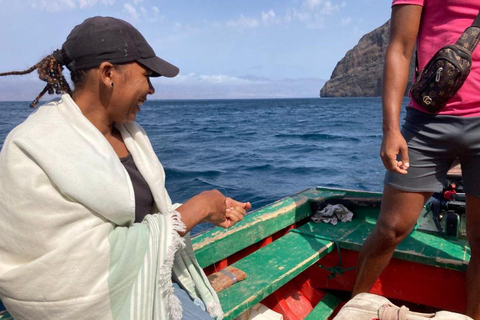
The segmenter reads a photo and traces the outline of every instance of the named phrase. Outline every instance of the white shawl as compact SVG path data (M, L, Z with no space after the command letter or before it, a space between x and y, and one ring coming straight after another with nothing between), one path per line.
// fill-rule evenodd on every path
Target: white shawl
M157 214L150 215L141 223L133 223L135 215L134 191L128 174L111 146L99 131L84 116L69 95L63 95L60 100L46 104L10 133L0 154L0 298L15 319L181 319L181 309L178 299L174 296L171 281L172 271L190 294L203 300L210 314L221 319L222 313L218 298L195 259L189 237L181 238L177 232L185 228L164 186L165 178L163 167L158 160L144 131L135 123L117 126L136 165L150 187L158 210Z

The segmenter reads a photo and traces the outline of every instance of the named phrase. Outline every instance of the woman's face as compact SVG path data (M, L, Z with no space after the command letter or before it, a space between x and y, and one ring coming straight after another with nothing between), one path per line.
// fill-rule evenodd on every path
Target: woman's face
M113 88L112 105L110 112L112 122L125 123L135 121L136 115L140 110L141 107L147 99L147 95L152 94L156 91L149 80L152 73L150 70L135 62L122 65L117 70Z

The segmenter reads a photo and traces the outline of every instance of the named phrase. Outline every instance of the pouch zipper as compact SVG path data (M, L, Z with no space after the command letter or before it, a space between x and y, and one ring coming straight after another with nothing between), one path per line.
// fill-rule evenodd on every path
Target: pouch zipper
M443 72L443 67L440 67L437 69L435 81L438 82L440 81L441 75L442 70Z

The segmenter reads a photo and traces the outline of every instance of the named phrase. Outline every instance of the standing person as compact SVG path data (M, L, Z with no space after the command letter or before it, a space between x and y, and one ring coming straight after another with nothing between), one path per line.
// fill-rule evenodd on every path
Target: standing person
M1 75L24 74L37 69L42 80L48 81L44 91L62 93L61 98L44 105L8 135L0 155L0 298L15 319L203 319L222 318L222 310L217 296L195 258L188 233L199 222L208 222L227 228L241 220L251 205L233 200L215 190L202 192L183 204L172 204L165 187L164 171L154 152L146 134L134 121L143 104L154 91L149 77L175 77L179 71L177 67L159 58L141 34L127 22L109 17L92 17L73 29L62 47L25 72L10 72ZM63 64L70 70L75 89L71 91L62 73Z
M357 277L352 295L369 291L390 260L396 246L411 232L425 203L433 193L441 191L449 169L457 156L461 162L467 203L467 234L471 250L471 257L467 272L467 315L480 320L480 147L480 49L472 53L472 69L465 83L440 111L434 115L412 100L408 104L405 122L400 132L399 116L408 76L409 63L416 43L418 58L418 67L421 71L433 55L443 46L456 43L464 30L472 24L480 9L480 1L463 0L449 1L421 0L393 0L391 22L390 41L386 54L383 87L383 139L380 156L387 170L381 210L376 226L361 249L357 269Z

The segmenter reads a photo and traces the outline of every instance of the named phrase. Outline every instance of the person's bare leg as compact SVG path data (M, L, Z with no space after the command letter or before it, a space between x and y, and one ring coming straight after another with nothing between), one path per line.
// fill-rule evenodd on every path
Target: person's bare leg
M470 194L467 194L466 199L467 207L466 211L467 223L467 235L471 251L471 256L466 275L467 305L466 314L476 320L480 320L480 198Z
M361 292L368 292L388 264L396 247L412 230L426 201L428 200L432 193L429 192L425 193L407 192L385 185L380 213L376 225L374 229L365 242L360 251L357 267L356 279L352 293L352 297Z

